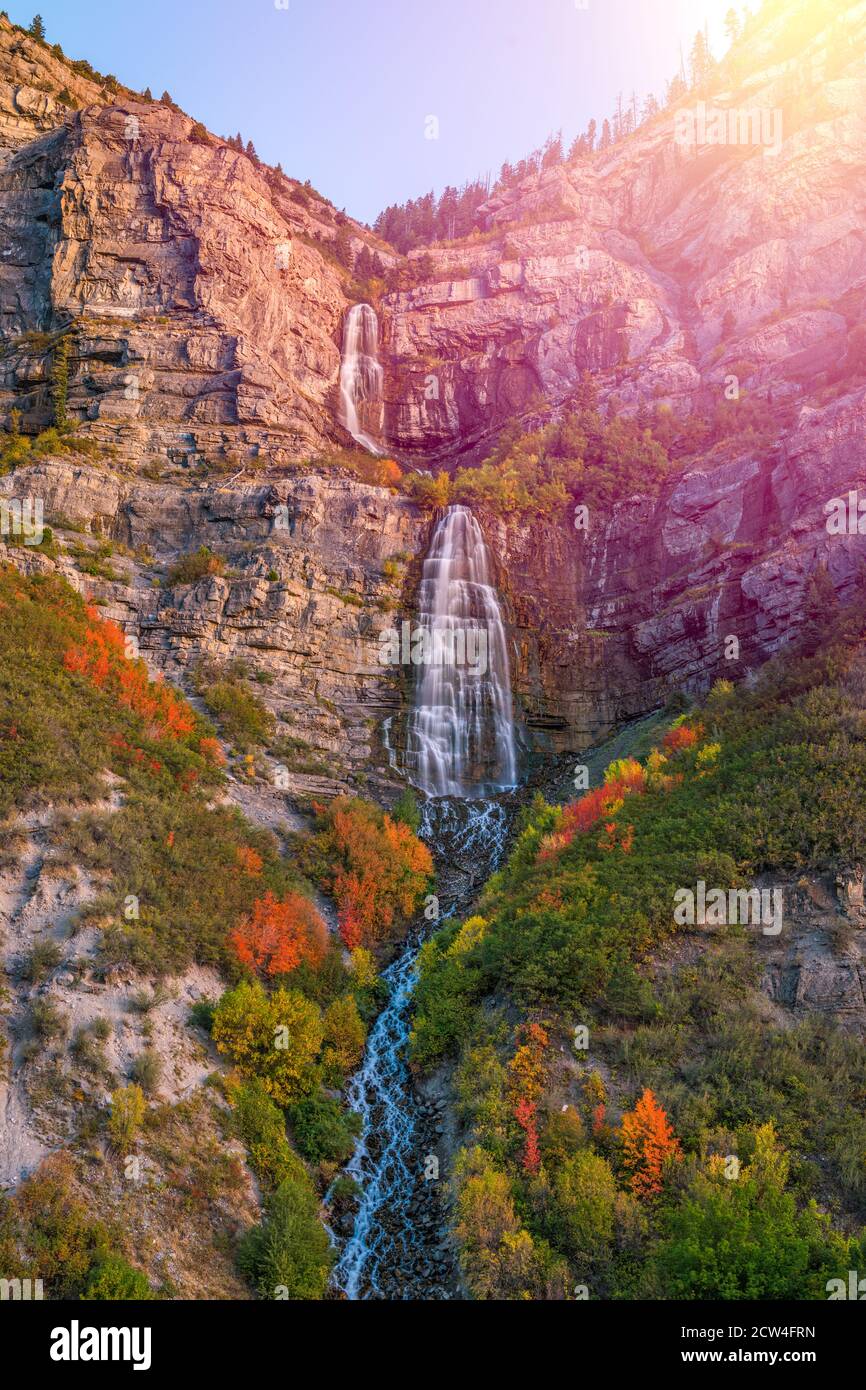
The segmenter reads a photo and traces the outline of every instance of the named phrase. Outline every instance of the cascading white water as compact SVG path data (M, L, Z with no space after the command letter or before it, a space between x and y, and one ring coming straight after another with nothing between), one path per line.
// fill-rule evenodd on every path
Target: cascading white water
M428 630L430 659L423 665L407 733L407 765L412 782L428 795L465 797L515 786L517 779L517 761L507 639L497 592L491 581L490 556L480 525L466 506L449 506L436 525L429 553L424 563L419 598L419 625ZM484 661L476 659L483 649Z
M372 453L382 455L382 448L360 427L359 406L372 405L381 408L383 377L383 370L378 357L378 321L376 313L369 304L358 304L351 307L345 319L340 376L340 420L359 445Z
M421 836L454 871L461 887L438 886L444 916L460 910L501 862L508 840L512 811L497 800L470 800L480 789L506 788L516 784L516 753L507 641L497 594L490 580L490 558L480 526L466 507L450 507L437 523L421 581L420 620L432 658L419 679L407 743L416 783L430 798L422 806ZM390 996L369 1034L362 1065L349 1084L347 1101L362 1120L359 1143L344 1173L357 1184L358 1204L351 1232L344 1241L333 1235L338 1251L332 1284L348 1298L451 1298L458 1283L452 1253L443 1238L442 1213L435 1194L438 1180L437 1134L431 1133L429 1114L414 1087L407 1056L418 952L432 928L426 918L415 925L401 953L382 974ZM484 636L484 663L478 661L479 643L466 640L470 632ZM471 650L476 662L464 665L459 658ZM333 1187L325 1202L335 1201Z

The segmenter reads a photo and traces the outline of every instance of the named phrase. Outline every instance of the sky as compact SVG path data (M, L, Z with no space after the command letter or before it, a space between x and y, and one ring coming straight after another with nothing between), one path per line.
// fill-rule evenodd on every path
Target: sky
M312 184L351 215L370 224L385 206L490 173L494 179L504 161L520 159L561 127L568 142L595 116L599 122L614 109L618 92L661 95L697 31L707 19L714 53L724 52L723 19L733 0L148 0L143 4L109 0L3 0L12 21L28 26L38 3L50 42L59 42L69 57L85 59L138 91L148 86L157 98L165 89L184 110L220 136L239 132L253 142L261 158Z

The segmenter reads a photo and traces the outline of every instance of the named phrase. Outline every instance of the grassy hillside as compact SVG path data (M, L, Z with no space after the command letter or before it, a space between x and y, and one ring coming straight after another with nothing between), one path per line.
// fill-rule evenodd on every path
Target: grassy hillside
M211 726L164 682L153 679L122 631L54 575L22 573L0 568L0 869L11 938L3 944L6 1096L32 1145L50 1154L11 1197L0 1200L0 1251L5 1274L44 1280L46 1297L229 1296L324 1297L333 1253L319 1217L320 1197L352 1150L357 1125L341 1099L346 1077L357 1066L380 995L374 951L401 929L429 882L430 856L408 827L358 799L321 807L317 832L283 839L250 823L230 802L224 751ZM336 898L349 956L321 918L301 861ZM183 1072L204 1084L177 1084L177 1026L201 1059ZM190 978L213 992L178 1020L175 1002Z
M423 951L413 1043L415 1064L423 1070L456 1058L455 1083L464 1130L457 1170L458 1233L468 1285L478 1297L556 1297L585 1284L593 1297L825 1297L826 1279L854 1267L866 1205L866 1069L861 1044L820 1018L778 1018L759 989L758 925L681 926L675 918L676 893L704 881L708 889L748 888L756 879L790 896L780 941L791 928L790 885L856 860L863 844L866 759L866 607L862 604L830 622L831 637L816 648L816 625L807 623L797 655L768 668L751 691L719 682L704 706L679 717L645 760L620 759L608 768L604 785L564 806L533 803L508 863L490 883L472 920L449 924Z

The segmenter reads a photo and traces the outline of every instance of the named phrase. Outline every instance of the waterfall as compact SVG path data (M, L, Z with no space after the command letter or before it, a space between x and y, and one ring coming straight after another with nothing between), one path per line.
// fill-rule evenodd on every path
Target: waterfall
M373 439L361 429L358 408L368 404L378 407L381 414L383 371L378 358L378 321L376 313L369 304L359 304L351 307L345 319L340 377L340 420L356 441L369 452L379 455L383 452Z
M467 908L484 881L502 863L514 811L501 800L473 800L485 791L515 786L517 767L507 639L483 532L468 508L453 505L438 519L422 574L417 634L423 661L408 732L407 759L417 786L429 795L422 805L421 835L440 861L439 905L446 918ZM435 928L425 916L413 925L403 949L382 973L389 997L369 1033L363 1063L350 1082L346 1101L361 1120L360 1140L344 1174L356 1183L357 1209L345 1239L331 1231L338 1254L331 1281L348 1299L448 1299L458 1295L459 1280L452 1248L444 1238L443 1212L437 1195L442 1132L435 1103L425 1102L415 1088L407 1057L418 956L424 942ZM326 1206L335 1203L335 1186L326 1195ZM384 731L390 752L390 720Z
M412 781L429 796L467 797L514 786L517 781L517 764L507 639L497 592L491 581L489 552L478 522L466 506L450 506L439 519L423 569L419 600L419 625L427 639L427 659L422 666L407 736L407 764Z

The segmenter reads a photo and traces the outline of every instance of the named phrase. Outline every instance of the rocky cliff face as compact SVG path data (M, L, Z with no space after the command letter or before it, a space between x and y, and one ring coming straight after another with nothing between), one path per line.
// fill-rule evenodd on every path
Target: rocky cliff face
M672 478L656 501L628 498L577 534L568 520L529 521L482 516L514 638L514 685L529 745L560 752L584 749L621 721L660 704L676 689L706 690L715 678L743 679L789 640L805 618L809 585L820 569L842 603L854 593L864 553L860 534L828 534L824 504L853 490L866 496L866 391L860 388L818 411L804 408L794 429L763 460L722 456ZM48 459L0 480L0 496L44 498L46 518L68 542L81 543L76 527L89 533L88 547L105 536L153 555L147 565L132 558L112 560L116 581L82 574L71 555L58 561L75 584L100 600L169 678L183 680L198 659L246 658L271 681L263 693L289 735L334 773L390 780L411 693L411 671L379 664L381 633L414 616L419 565L429 542L430 520L405 498L337 475L305 474L260 482L196 487L119 477L95 466ZM163 583L168 565L204 544L227 560L228 572L169 589ZM20 546L5 552L23 564L55 564ZM313 789L322 783L314 774L298 782Z
M121 555L111 558L112 579L84 573L72 557L57 562L27 548L0 546L0 554L26 568L60 567L69 579L136 638L149 664L181 684L201 659L223 663L239 658L251 663L265 683L261 692L279 719L278 733L297 741L307 763L319 761L323 769L299 776L294 783L307 791L333 785L333 777L374 773L387 780L390 760L381 724L406 702L399 670L380 664L380 633L412 612L411 560L426 547L427 523L407 501L340 476L311 476L275 483L191 489L140 480L124 481L94 468L51 458L0 482L3 492L40 496L58 535L88 551L109 536L122 545ZM204 545L227 559L227 570L193 583L164 587L158 577L174 560Z
M22 410L26 425L37 427L49 420L49 379L58 333L71 334L69 414L136 467L154 460L192 466L202 460L241 464L264 453L272 465L321 451L331 440L345 438L333 412L347 277L330 254L340 215L315 194L205 133L177 109L103 89L0 19L0 164L0 222L5 250L0 268L0 320L5 348L0 366L0 408ZM352 245L364 239L356 225L343 218Z
M749 41L747 72L741 59L731 59L711 88L690 96L605 153L550 169L494 196L486 206L486 233L410 253L416 266L425 265L425 283L384 301L384 338L390 354L387 430L395 448L429 457L478 452L491 431L542 393L549 401L565 402L586 370L592 372L603 399L622 411L661 401L685 412L721 400L727 377L737 375L740 389L775 403L807 394L846 358L850 331L862 320L866 290L866 244L863 233L866 198L866 74L863 63L866 5L848 6L841 32L828 17L809 16L815 34L789 59L779 57L779 21L766 23Z
M849 595L859 567L860 537L827 535L824 504L866 483L863 376L852 337L866 293L863 33L866 4L848 11L849 45L840 51L820 24L795 64L774 58L772 24L759 33L750 70L724 69L728 88L700 98L712 109L766 113L755 144L684 144L668 111L604 155L555 168L489 201L486 233L412 255L426 282L381 300L386 442L400 458L432 465L481 456L504 420L531 411L540 393L558 410L589 369L609 411L669 404L674 418L718 404L731 380L763 406L777 436L771 446L736 437L685 459L657 498L631 497L593 515L584 535L567 518L543 522L483 517L514 631L514 684L531 741L559 750L578 749L683 686L701 690L719 676L744 676L786 641L802 619L809 580L823 567L841 599ZM399 495L298 463L346 439L335 410L342 327L351 287L330 251L340 222L325 200L210 137L178 110L106 88L0 19L0 410L20 409L31 432L48 423L59 338L69 340L68 416L112 454L101 467L48 459L0 480L6 497L41 496L49 523L153 550L158 570L127 559L115 581L83 574L69 555L58 562L118 617L157 666L180 678L199 657L248 655L270 678L266 696L289 731L339 774L388 776L391 751L410 692L410 678L378 666L380 631L413 611L418 559L426 548L430 520ZM228 573L170 590L152 583L175 558L205 543L228 561ZM15 549L18 564L55 563ZM348 223L357 246L367 235Z

